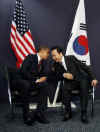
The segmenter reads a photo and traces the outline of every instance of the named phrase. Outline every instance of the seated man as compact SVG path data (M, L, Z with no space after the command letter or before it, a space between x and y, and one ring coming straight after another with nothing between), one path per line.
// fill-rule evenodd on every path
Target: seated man
M58 80L62 80L64 82L63 85L63 90L62 88L63 94L63 102L65 106L65 112L63 121L67 121L68 120L72 117L71 110L71 105L70 107L71 99L71 92L73 88L74 82L80 83L79 84L80 88L80 92L81 110L81 121L84 123L88 123L87 113L88 99L88 91L90 82L91 82L91 86L96 86L97 82L98 82L93 74L91 70L91 67L86 65L80 61L75 58L76 57L69 55L71 56L64 56L61 48L56 46L51 49L52 58L54 61L55 62L52 68L53 72L55 72L55 74L54 74Z
M40 122L45 124L50 122L46 119L46 118L44 114L45 108L46 110L47 100L47 79L44 68L44 61L48 58L49 54L49 48L45 46L41 46L38 51L38 53L34 55L32 54L27 56L22 65L20 69L20 73L21 77L14 82L15 86L19 87L22 91L23 99L23 115L24 123L28 125L32 125L32 123L36 120ZM32 116L34 115L30 114L29 105L30 99L30 95L29 93L30 89L37 90L38 92L38 98L37 109L35 113L34 117Z

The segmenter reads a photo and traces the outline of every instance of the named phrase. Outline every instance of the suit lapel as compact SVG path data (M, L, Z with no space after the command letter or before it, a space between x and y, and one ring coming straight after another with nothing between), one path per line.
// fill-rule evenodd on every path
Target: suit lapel
M72 72L73 69L72 68L73 64L70 58L70 56L64 56L66 65L68 72Z

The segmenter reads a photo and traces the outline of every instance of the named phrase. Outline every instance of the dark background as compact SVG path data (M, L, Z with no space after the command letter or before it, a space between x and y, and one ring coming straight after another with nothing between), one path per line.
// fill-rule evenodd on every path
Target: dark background
M30 27L35 44L36 48L40 45L42 44L47 45L51 47L55 45L59 45L66 49L66 48L70 33L76 8L78 3L78 0L23 0L23 2L26 12L27 12L30 25ZM88 30L88 35L89 45L91 56L91 60L93 67L94 73L95 73L98 80L100 80L100 70L99 72L100 64L100 14L100 0L95 0L97 1L91 0L85 0L86 10L86 14ZM11 21L12 19L15 0L0 0L0 64L6 64L7 66L11 66L15 67L16 63L16 59L10 47L10 43L9 40ZM3 99L7 100L8 99L7 90L7 83L1 71L0 74L0 100ZM96 98L100 100L100 91L99 87L100 85L98 85L96 92Z

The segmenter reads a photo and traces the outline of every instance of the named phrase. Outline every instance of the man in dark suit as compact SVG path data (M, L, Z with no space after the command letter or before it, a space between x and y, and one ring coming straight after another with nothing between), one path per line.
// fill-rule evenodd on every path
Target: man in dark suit
M81 110L81 121L84 123L88 123L87 113L88 99L88 93L89 85L91 82L91 86L96 86L97 82L98 82L93 74L91 70L91 67L86 65L80 61L75 58L76 57L69 55L71 56L64 56L60 47L59 47L56 46L51 49L52 58L54 61L55 62L52 68L53 72L55 72L55 75L58 80L62 80L63 82L63 90L62 88L63 94L63 102L65 106L65 112L63 121L67 121L68 120L72 117L71 110L70 101L71 103L71 94L72 90L74 87L75 83L77 83L79 84L80 92Z
M43 124L49 123L49 122L46 118L44 113L46 108L47 102L47 77L46 73L44 69L45 68L44 65L46 59L48 58L49 54L49 48L45 46L41 46L38 51L38 53L34 55L32 54L28 55L25 60L24 60L22 65L20 69L20 72L21 78L17 79L16 83L14 84L22 90L23 100L23 113L24 123L28 125L32 125L33 121L37 120L38 121L41 123L45 123ZM32 114L29 109L30 98L30 94L29 93L32 89L38 92L37 98L38 98L37 108L35 113L34 116Z

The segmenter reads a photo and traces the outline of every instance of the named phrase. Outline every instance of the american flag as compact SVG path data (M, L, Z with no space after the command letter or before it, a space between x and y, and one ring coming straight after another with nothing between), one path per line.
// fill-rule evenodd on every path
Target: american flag
M28 21L26 17L26 12L25 12L23 4L21 0L16 0L16 5L14 10L14 14L11 26L11 31L10 38L11 46L17 59L16 65L18 66L16 67L20 67L23 61L28 54L35 54L36 52L34 44L31 33L29 27Z

